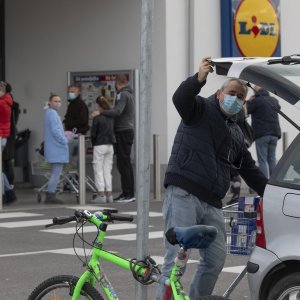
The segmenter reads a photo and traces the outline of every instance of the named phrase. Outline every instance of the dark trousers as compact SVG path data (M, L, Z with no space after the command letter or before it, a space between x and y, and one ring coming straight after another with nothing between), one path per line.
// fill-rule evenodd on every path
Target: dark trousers
M134 133L133 129L128 130L120 131L115 133L116 138L115 151L117 162L117 167L119 171L121 179L121 183L122 193L126 195L134 195L134 181L133 170L131 162L131 156L130 158L132 146L133 145Z
M14 160L12 159L8 160L4 160L2 161L3 167L3 171L7 177L8 180L11 185L13 185L14 181Z

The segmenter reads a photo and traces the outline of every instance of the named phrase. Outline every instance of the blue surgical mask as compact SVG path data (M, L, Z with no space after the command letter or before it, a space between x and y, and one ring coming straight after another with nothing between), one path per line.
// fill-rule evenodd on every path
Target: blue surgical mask
M68 100L72 100L76 99L76 94L73 92L69 92L68 95Z
M222 102L220 102L220 106L224 112L230 115L232 115L236 114L240 112L243 106L243 100L239 98L236 96L225 94L224 93L224 98Z

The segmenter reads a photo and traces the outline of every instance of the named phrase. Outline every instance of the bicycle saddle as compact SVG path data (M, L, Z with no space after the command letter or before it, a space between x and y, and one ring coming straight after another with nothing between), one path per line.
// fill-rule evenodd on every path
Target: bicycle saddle
M198 249L202 249L206 248L213 242L217 235L217 230L214 226L198 225L188 227L173 227L168 230L165 235L169 243L173 245L177 244L181 245L186 249L192 249L190 248Z

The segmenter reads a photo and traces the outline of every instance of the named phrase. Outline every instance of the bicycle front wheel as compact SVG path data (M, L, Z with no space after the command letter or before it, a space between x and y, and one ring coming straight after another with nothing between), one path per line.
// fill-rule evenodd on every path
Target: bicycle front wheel
M36 287L27 300L53 300L51 299L60 300L64 300L71 299L74 290L79 277L68 275L59 275L46 280ZM89 283L85 283L82 289L80 299L100 300L104 300L97 290Z

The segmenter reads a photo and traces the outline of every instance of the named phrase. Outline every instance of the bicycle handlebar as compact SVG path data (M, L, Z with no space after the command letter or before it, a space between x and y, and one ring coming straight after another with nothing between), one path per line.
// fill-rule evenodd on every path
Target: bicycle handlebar
M45 225L46 228L56 225L61 225L74 221L81 219L88 220L86 221L91 221L91 217L94 216L98 219L102 221L110 222L117 221L123 221L132 222L133 220L133 216L127 216L116 214L119 210L108 210L108 209L98 213L93 214L91 213L87 210L76 210L72 216L65 216L55 217L52 219L52 223L50 224Z
M126 216L115 214L114 214L110 216L110 220L122 221L126 221L131 222L133 221L133 216Z

